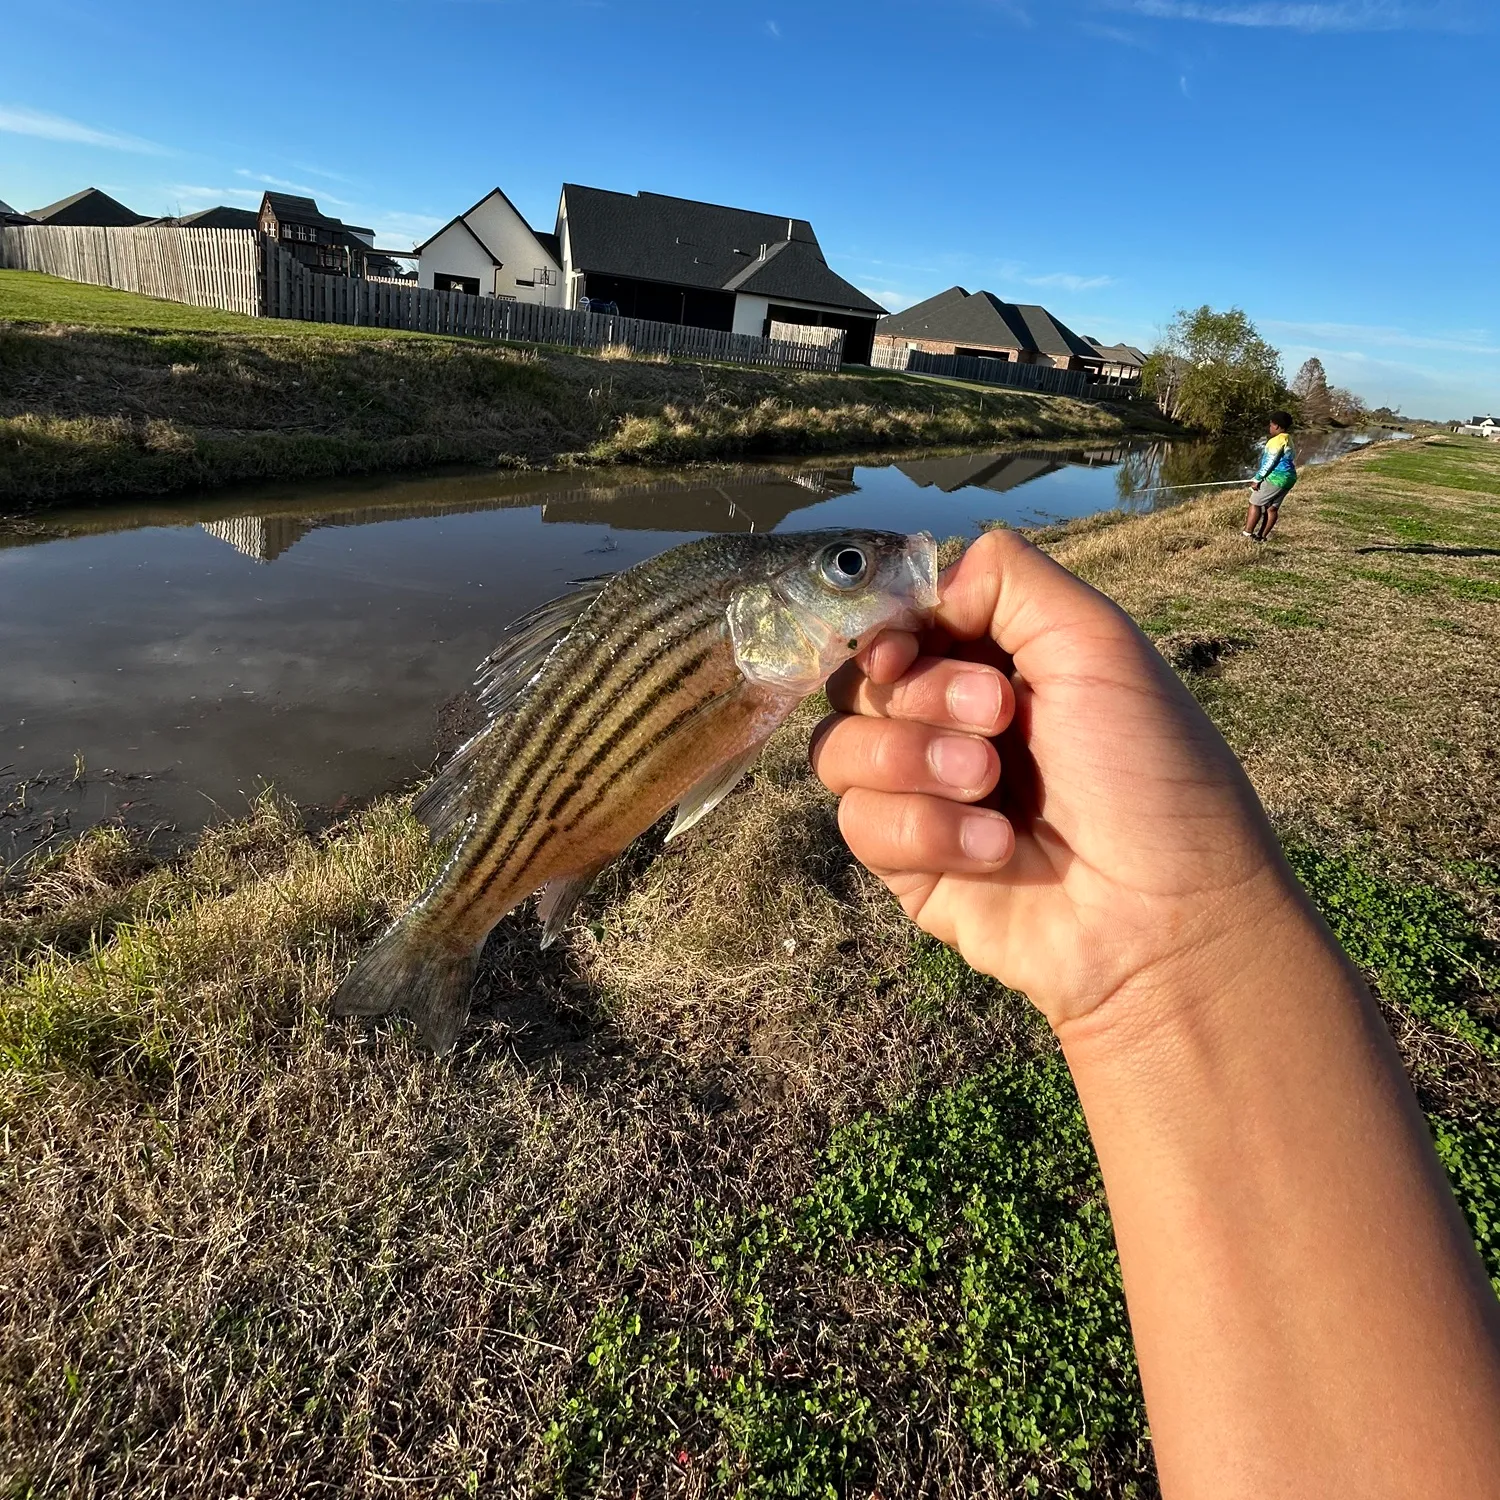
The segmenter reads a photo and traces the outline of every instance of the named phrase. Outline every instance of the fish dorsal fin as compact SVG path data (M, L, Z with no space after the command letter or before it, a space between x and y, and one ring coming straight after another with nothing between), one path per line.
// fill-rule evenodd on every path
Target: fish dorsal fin
M505 713L530 684L556 646L571 632L584 613L598 600L615 574L605 574L569 583L570 592L546 602L508 626L499 644L481 665L476 680L481 705L494 717Z
M614 574L605 574L571 583L571 592L544 603L508 626L495 650L482 663L476 678L479 703L486 713L488 722L453 755L413 803L413 814L439 842L453 835L474 813L475 770L480 751L541 670L547 659L604 591Z
M740 755L714 769L691 788L677 804L677 815L665 841L670 842L689 830L709 814L737 785L758 758L765 744L763 738Z

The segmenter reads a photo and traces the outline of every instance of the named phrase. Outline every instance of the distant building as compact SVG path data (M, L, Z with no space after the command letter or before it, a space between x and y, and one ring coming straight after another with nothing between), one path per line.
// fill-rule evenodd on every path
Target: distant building
M828 339L844 336L844 360L868 363L880 306L829 268L809 222L651 193L628 194L569 184L562 189L554 233L533 230L498 187L420 246L420 285L562 307L601 303L629 317L766 337L776 324L827 330Z
M1085 340L1098 354L1103 362L1100 369L1100 378L1114 384L1134 384L1139 382L1143 367L1148 357L1144 351L1126 344L1105 345L1096 339L1086 336Z
M1461 433L1481 436L1489 438L1500 438L1500 421L1493 416L1476 416L1468 423L1458 425L1457 431Z
M534 231L498 186L467 211L451 220L416 249L419 256L418 286L497 297L552 307L565 307L566 287L556 234Z
M264 195L257 219L258 228L310 268L321 273L361 278L367 274L367 263L374 245L374 230L365 227L346 225L342 220L322 213L313 198L267 191Z
M615 303L623 314L666 322L769 337L775 324L839 329L844 331L843 357L846 362L869 363L877 321L886 310L830 268L808 221L644 192L631 195L567 183L559 204L558 233L571 306L583 297Z
M926 353L986 358L1098 373L1104 362L1099 350L1039 305L1011 304L984 290L972 294L957 285L898 314L882 319L874 337L878 346L919 350Z
M31 216L13 208L3 200L0 200L0 227L7 225L20 225L31 224L36 222Z
M134 227L146 222L146 216L138 214L99 189L90 187L43 208L32 210L31 217L36 223L57 226Z

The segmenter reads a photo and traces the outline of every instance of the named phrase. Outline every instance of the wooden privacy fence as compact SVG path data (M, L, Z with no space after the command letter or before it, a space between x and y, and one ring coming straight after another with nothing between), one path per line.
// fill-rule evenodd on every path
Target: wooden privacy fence
M876 344L871 362L878 368L902 370L912 373L936 375L979 383L991 383L1058 394L1088 396L1093 393L1094 379L1087 371L1068 371L1045 365L1027 364L998 359L955 355L936 355L916 349Z
M157 298L259 316L262 304L262 266L259 231L169 227L108 228L75 226L7 226L0 229L0 268L37 271L76 281L142 293Z
M264 316L596 349L618 347L636 353L716 360L744 364L825 371L839 369L843 344L841 331L812 329L816 334L840 333L836 341L794 342L573 309L554 308L502 298L420 288L383 281L359 280L311 272L278 244L266 242Z
M259 316L595 349L618 347L632 352L815 371L838 370L844 341L840 330L808 329L817 339L774 339L452 292L440 292L390 280L361 280L314 272L258 230L221 230L155 226L123 229L49 226L7 226L0 230L0 268L31 270L170 300Z

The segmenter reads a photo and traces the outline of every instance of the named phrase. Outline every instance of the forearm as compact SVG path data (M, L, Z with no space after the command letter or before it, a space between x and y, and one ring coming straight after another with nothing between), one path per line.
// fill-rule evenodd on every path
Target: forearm
M1096 1143L1114 1220L1160 1473L1166 1496L1395 1495L1493 1496L1500 1492L1500 1309L1449 1193L1388 1034L1371 1000L1313 916L1287 891L1271 928L1231 939L1192 966L1138 985L1060 1033Z

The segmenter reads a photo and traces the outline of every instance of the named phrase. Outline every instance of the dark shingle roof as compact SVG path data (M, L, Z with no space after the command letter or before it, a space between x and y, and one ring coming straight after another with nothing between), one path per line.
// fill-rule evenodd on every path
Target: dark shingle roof
M109 195L96 188L90 187L45 207L32 211L32 217L42 223L67 226L132 227L142 224L147 217L136 213Z
M228 229L254 229L258 227L259 218L257 213L248 209L219 205L182 216L171 222L181 227Z
M815 303L855 311L879 313L885 310L829 268L809 222L646 192L632 195L568 184L563 189L573 264L584 271L705 289L739 291Z
M878 334L937 340L965 345L1035 351L1052 355L1069 355L1092 360L1099 358L1095 350L1039 305L1009 304L986 290L972 294L958 285L879 323Z
M1093 360L1098 358L1097 352L1078 335L1040 305L1010 304L1011 310L1018 317L1031 340L1030 346L1047 355L1064 355Z
M902 312L882 320L878 329L879 334L931 339L980 346L1021 349L1028 347L1025 328L1014 318L1009 304L987 292L969 293L959 286L955 286Z
M31 216L13 208L3 200L0 200L0 224L26 224L35 222Z
M1118 364L1130 364L1143 366L1148 356L1139 348L1125 344L1106 345L1093 337L1086 337L1085 341L1107 362Z
M323 214L318 208L315 200L309 197L273 192L266 192L263 201L269 203L278 222L291 222L317 225L340 231L346 227L341 220Z

